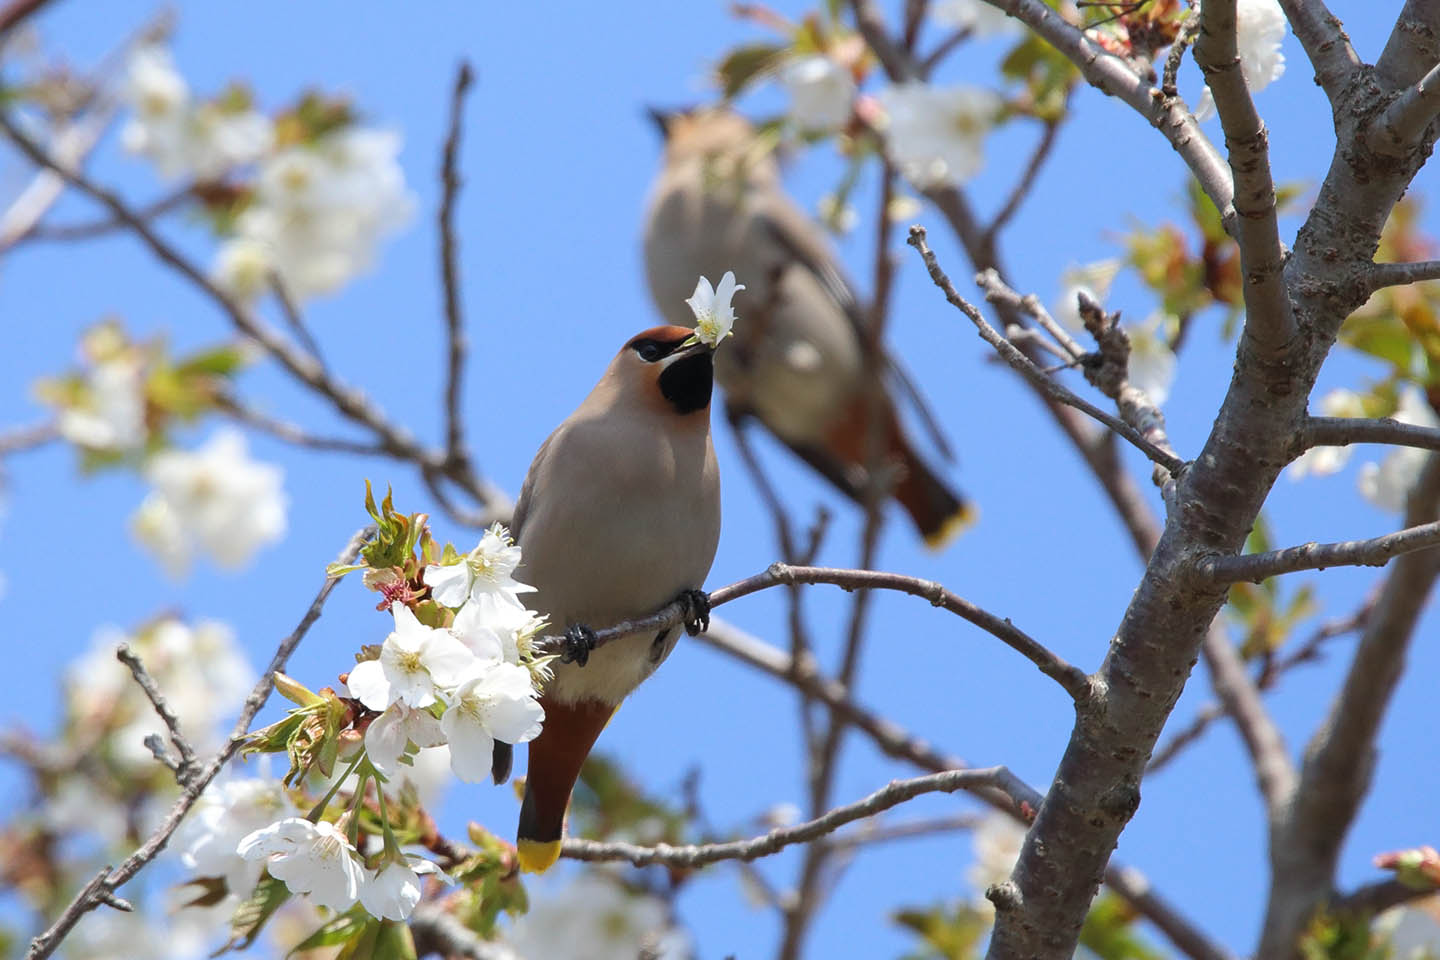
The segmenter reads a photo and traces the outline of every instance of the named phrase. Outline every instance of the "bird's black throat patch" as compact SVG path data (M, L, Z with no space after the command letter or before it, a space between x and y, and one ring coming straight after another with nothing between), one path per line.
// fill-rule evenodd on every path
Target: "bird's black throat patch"
M662 394L672 405L678 414L684 415L704 409L710 404L713 387L713 360L710 350L702 350L692 355L684 357L670 364L659 376L659 384Z

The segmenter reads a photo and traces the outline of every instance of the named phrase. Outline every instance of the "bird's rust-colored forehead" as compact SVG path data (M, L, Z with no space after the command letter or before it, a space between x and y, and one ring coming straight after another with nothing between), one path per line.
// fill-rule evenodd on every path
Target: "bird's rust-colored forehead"
M637 334L624 345L628 348L643 341L648 340L664 345L674 344L688 338L694 334L694 329L673 325L662 325L650 328Z

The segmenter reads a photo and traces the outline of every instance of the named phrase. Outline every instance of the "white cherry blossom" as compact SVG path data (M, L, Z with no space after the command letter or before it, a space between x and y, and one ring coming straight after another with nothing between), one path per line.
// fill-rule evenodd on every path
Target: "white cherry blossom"
M358 898L364 873L357 851L336 825L325 821L315 823L293 816L247 835L239 844L238 851L242 857L263 863L274 877L284 882L292 893L307 895L315 904L340 912L349 908Z
M936 87L921 83L907 83L883 89L876 97L886 113L886 147L889 154L912 183L921 188L964 181L978 173L983 164L984 138L994 124L1003 103L997 94L982 88L964 86Z
M86 375L83 405L67 407L60 412L56 426L63 438L84 448L125 454L140 450L146 441L143 365L139 358L129 353L123 353L92 368Z
M273 823L290 811L292 806L279 780L256 778L240 778L212 784L203 792L189 818L183 823L176 837L182 863L200 877L224 877L230 893L245 898L259 880L262 866L257 860L243 858L238 851L239 843L252 833Z
M1024 32L1019 21L1008 16L1005 11L980 0L941 0L931 6L930 16L936 23L953 29L971 31L977 38Z
M407 920L422 896L420 874L435 874L447 879L432 862L417 857L409 857L403 860L392 860L373 873L367 873L360 887L360 901L365 910L374 917L399 921Z
M1252 94L1262 90L1284 73L1285 59L1281 49L1287 30L1287 20L1277 0L1236 0L1236 32L1237 50L1245 83ZM1207 85L1193 115L1198 119L1204 120L1215 114L1214 98Z
M243 436L234 430L221 429L205 445L195 451L167 450L153 456L144 473L154 489L134 518L133 529L140 541L159 554L174 575L187 569L196 548L204 550L219 566L232 569L244 566L258 549L279 540L286 530L286 499L281 489L283 474L280 468L249 459Z
M790 95L789 117L796 127L806 132L829 132L843 127L849 120L857 89L852 73L829 57L816 54L789 61L780 73L780 81Z
M441 725L450 746L452 771L465 782L481 782L490 774L494 741L516 744L532 740L539 734L544 717L529 671L525 668L511 663L499 663L486 666L457 689L450 706L441 719Z
M1338 472L1351 458L1351 446L1317 446L1309 449L1289 465L1286 473L1292 481L1297 481L1308 475L1324 476ZM1325 417L1363 417L1365 413L1361 397L1358 393L1344 388L1330 391L1320 400L1320 408Z
M422 625L409 608L398 603L391 606L396 629L384 641L379 659L360 662L350 672L347 684L352 695L372 710L385 710L397 701L413 708L424 708L436 702L436 687L452 687L462 682L475 662L475 657L450 631Z
M427 565L422 580L431 587L433 599L447 607L458 608L469 602L498 602L513 607L521 606L516 594L534 592L535 588L516 580L514 574L522 559L521 549L514 544L504 526L496 523L486 531L478 545L456 563Z
M437 718L426 709L411 708L400 701L389 706L370 723L364 738L366 753L371 763L388 778L398 772L400 756L405 752L408 741L420 748L439 746L446 741Z
M1380 463L1367 463L1362 466L1358 481L1361 494L1377 507L1388 512L1401 513L1406 509L1406 502L1429 455L1427 450L1408 447L1394 447ZM1399 422L1432 428L1440 428L1440 419L1421 392L1413 386L1407 386L1401 393L1398 408L1392 417Z
M733 272L727 270L717 287L713 287L707 277L701 276L691 297L686 300L696 319L696 338L713 348L731 334L736 317L731 302L735 293L746 288L737 282Z

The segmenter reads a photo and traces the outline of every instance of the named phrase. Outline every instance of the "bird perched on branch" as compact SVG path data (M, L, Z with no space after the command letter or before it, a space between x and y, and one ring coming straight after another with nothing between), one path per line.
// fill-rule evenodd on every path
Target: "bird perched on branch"
M686 629L695 634L708 625L708 602L700 591L717 549L720 525L720 489L709 424L713 374L712 350L685 327L661 326L642 332L626 342L588 397L543 443L529 469L513 515L512 531L524 558L515 576L536 588L526 604L565 630L566 649L540 699L546 715L541 734L529 744L529 764L517 835L517 851L523 869L543 872L558 858L570 794L587 754L618 705L667 658L678 638L680 627L622 637L596 649L593 629L650 614L680 597L687 605ZM509 776L512 747L497 742L492 770L497 784Z
M644 251L650 293L669 323L687 324L686 279L731 269L746 282L748 292L741 306L746 320L731 348L716 357L716 370L732 420L754 416L795 453L852 499L864 503L868 486L873 417L887 483L928 544L939 548L974 517L969 505L917 455L897 417L891 389L899 373L887 358L879 358L879 368L891 375L882 385L883 395L872 399L865 361L867 320L822 232L783 192L777 162L746 120L727 108L713 107L678 113L652 112L665 137L664 161L649 198L644 235Z

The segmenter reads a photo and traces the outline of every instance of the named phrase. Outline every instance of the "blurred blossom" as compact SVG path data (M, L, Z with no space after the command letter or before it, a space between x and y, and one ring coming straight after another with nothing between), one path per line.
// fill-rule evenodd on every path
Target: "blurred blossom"
M1156 312L1139 325L1126 329L1131 345L1128 374L1130 384L1143 392L1158 407L1163 405L1167 399L1176 374L1177 364L1175 355L1169 347L1168 342L1178 321L1172 315Z
M180 860L198 877L223 877L230 893L243 898L249 895L260 878L261 863L243 858L238 852L239 843L247 836L295 812L279 780L244 778L213 783L204 791L190 815L182 824L175 837L175 847L180 850Z
M198 451L166 450L152 457L144 472L154 488L132 519L132 529L139 540L156 554L172 577L185 574L197 547L207 553L219 566L233 570L246 565L259 548L279 541L286 529L286 498L281 489L283 474L281 468L248 459L244 437L236 431L222 428Z
M301 299L332 292L369 267L381 239L407 224L414 206L397 159L401 143L397 133L352 125L327 133L317 140L288 147L263 161L253 203L238 218L234 237L220 248L214 271L217 280L236 296L253 297L265 288L257 279L275 271L291 295Z
M790 96L789 119L799 130L806 132L829 132L842 128L849 120L857 88L851 72L827 56L815 54L791 61L785 66L780 75L781 82Z
M1297 481L1310 474L1324 476L1338 472L1348 462L1352 449L1348 446L1318 446L1311 448L1291 463L1286 472L1292 481ZM1329 417L1365 417L1365 412L1362 399L1358 393L1347 389L1337 389L1329 392L1321 400L1320 405L1323 415Z
M821 221L831 230L842 235L850 232L859 224L859 215L855 207L847 202L843 203L836 194L826 193L818 200L818 211Z
M886 144L888 153L911 182L922 189L943 184L961 182L974 176L982 168L984 138L996 121L1002 107L1002 100L991 91L973 87L939 88L920 83L908 83L883 89L876 97L886 114Z
M632 960L641 954L661 960L681 960L692 955L689 939L685 932L671 924L665 904L651 895L630 895L601 871L588 871L577 876L566 888L533 898L529 912L517 919L507 939L519 956L530 958L582 957L586 960Z
M95 365L85 374L83 399L79 404L62 408L55 425L62 436L78 446L93 450L124 454L139 451L146 441L144 381L142 360L135 352L125 351Z
M1406 905L1391 908L1378 915L1372 926L1376 934L1388 941L1389 952L1384 955L1403 960L1422 960L1440 955L1440 896L1431 896Z
M1020 33L1023 29L1020 22L1010 17L1002 10L980 0L942 0L932 5L930 13L933 20L940 25L959 30L969 30L977 37Z
M98 631L90 650L68 668L66 680L67 705L72 721L86 728L100 727L110 731L116 759L133 768L148 768L157 763L142 742L152 732L168 737L163 724L126 667L115 658L118 643L127 642L144 664L175 712L188 739L202 752L219 745L223 735L221 723L250 690L256 676L227 625L205 621L193 626L168 617L131 635L109 627Z
M136 911L98 910L87 916L65 939L62 952L66 960L193 960L209 956L228 932L231 909L226 906L211 908L189 908L165 915L148 912L139 904Z
M1020 853L1026 833L1025 828L1008 815L992 810L984 816L971 835L976 862L967 871L967 880L981 896L981 902L988 906L989 901L983 899L983 893L990 886L1007 880Z
M1287 30L1287 20L1277 0L1236 0L1236 27L1238 52L1243 76L1251 94L1259 92L1284 73L1285 59L1281 49ZM1216 112L1213 97L1207 84L1194 114L1197 119L1206 120Z
M1372 462L1363 465L1358 480L1359 488L1363 496L1377 507L1388 512L1403 513L1406 508L1406 500L1430 454L1427 450L1410 447L1394 447L1379 464ZM1392 418L1402 423L1431 428L1440 428L1440 419L1419 389L1407 385L1400 394L1398 407Z
M1079 312L1078 295L1083 292L1097 302L1103 304L1115 279L1123 265L1119 259L1106 259L1082 265L1071 266L1061 273L1060 280L1062 291L1052 311L1056 320L1075 333L1085 333L1085 328Z
M165 178L190 177L200 182L218 180L233 167L254 162L268 152L273 142L273 130L268 118L252 109L244 95L227 96L215 102L196 102L174 66L168 51L154 44L137 49L129 60L125 97L134 114L121 135L125 148L152 161Z

